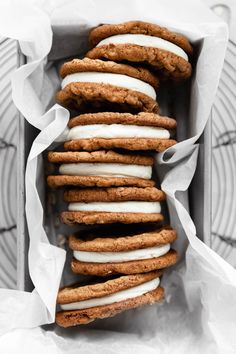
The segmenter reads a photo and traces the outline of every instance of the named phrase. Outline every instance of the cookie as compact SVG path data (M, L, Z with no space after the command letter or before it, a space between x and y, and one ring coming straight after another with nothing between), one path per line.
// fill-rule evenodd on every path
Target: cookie
M80 202L88 203L97 202L111 202L134 201L161 201L165 200L165 193L162 191L154 187L141 188L133 187L116 187L114 188L100 188L80 189L68 190L64 192L64 201L69 203Z
M69 123L69 127L70 129L65 139L66 141L64 145L65 150L83 150L90 151L102 149L107 149L120 148L130 150L154 150L160 152L165 150L169 147L175 145L176 141L170 138L171 132L176 126L176 122L173 118L163 117L157 114L142 112L136 115L133 115L129 113L100 112L98 113L82 114L82 115L72 118Z
M141 213L143 212L135 213L109 212L81 211L65 211L61 213L61 221L67 225L78 224L84 224L88 225L93 224L101 224L122 223L126 224L139 223L146 223L161 222L165 219L161 213Z
M178 258L176 250L171 249L169 252L161 256L154 258L145 259L128 261L103 263L93 262L85 262L79 261L73 257L71 264L71 268L74 273L86 275L90 275L105 276L113 274L129 274L144 273L159 269L167 268L173 265L177 262Z
M94 138L91 139L85 139L73 140L65 143L64 146L66 150L80 150L93 151L101 149L111 149L118 148L130 150L134 151L149 150L153 150L159 152L163 152L168 148L178 143L172 139L168 139L164 140L164 139L130 138L125 139L123 138L112 139Z
M94 60L86 58L84 59L75 59L63 65L61 69L61 74L63 78L61 86L62 90L57 93L57 101L62 105L71 108L75 108L81 112L91 111L108 110L120 112L138 112L142 111L153 112L158 112L159 108L156 99L156 90L158 86L158 78L146 69L140 68L135 68L125 64L120 64L109 61Z
M148 187L153 187L156 183L152 180L148 180L140 178L130 177L112 177L90 176L80 176L58 175L51 175L47 177L47 183L50 188L59 188L65 186L91 187L108 187L131 186L139 187L143 188Z
M78 116L71 118L68 123L68 126L70 129L77 126L81 126L95 124L106 124L108 125L113 124L132 125L143 126L158 127L167 129L171 130L176 128L177 124L175 119L164 116L159 116L161 115L145 112L141 112L135 115L129 113L107 112L100 112L96 113L92 113L82 114Z
M57 93L56 98L57 102L63 106L68 108L75 109L80 112L96 112L104 110L108 111L127 112L139 112L141 111L158 113L159 109L157 102L152 98L140 92L131 90L124 88L102 83L86 83L75 82L69 84L62 90Z
M159 227L156 225L150 225L150 227L145 227L145 228L138 226L136 227L121 229L114 233L114 231L109 229L96 229L88 231L88 230L79 231L78 233L70 235L69 240L69 246L73 251L96 252L116 252L131 251L139 249L144 249L156 246L162 246L166 244L171 243L175 240L177 236L175 230L168 226Z
M123 154L112 151L102 151L86 152L82 151L76 152L51 152L48 153L48 158L49 162L62 164L59 168L60 175L52 175L47 177L47 182L49 186L53 188L68 185L94 187L125 186L148 187L152 187L155 183L151 180L152 168L154 161L152 157L143 155L131 154Z
M111 317L123 311L143 305L148 304L152 304L158 301L163 297L164 291L159 285L161 272L151 272L146 274L127 275L103 281L99 280L95 283L81 286L77 285L61 289L58 294L57 303L61 305L62 310L56 314L56 322L59 326L66 327L74 326L91 322L96 319Z
M54 163L67 163L71 162L82 163L115 163L128 164L139 165L152 166L154 163L154 159L150 156L145 155L129 154L123 154L113 151L106 151L84 152L85 151L79 152L58 152L50 151L48 154L48 161Z
M176 80L186 79L191 75L192 69L188 56L192 55L193 49L187 38L179 34L172 32L165 28L157 25L140 21L132 21L120 24L108 24L102 25L94 29L90 33L90 39L91 45L96 46L85 55L92 59L107 59L117 61L123 61L141 64L146 64L153 69L165 76L170 77Z

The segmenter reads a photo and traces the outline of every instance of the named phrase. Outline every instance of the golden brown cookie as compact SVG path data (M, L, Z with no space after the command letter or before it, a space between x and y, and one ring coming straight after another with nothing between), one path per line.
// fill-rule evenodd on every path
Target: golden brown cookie
M76 152L58 152L50 151L48 154L48 161L54 163L71 163L75 162L82 163L95 163L99 162L104 163L113 163L130 164L150 166L154 165L154 159L150 156L145 155L129 154L124 154L118 153L114 151L102 151L86 152L82 151Z
M50 188L57 188L65 186L91 187L108 187L131 186L144 188L147 187L153 187L156 183L152 180L148 180L140 178L132 177L111 177L89 176L82 176L60 175L51 175L47 177L47 183Z
M102 224L121 223L125 224L140 223L145 223L162 222L164 219L163 215L159 213L124 213L108 212L80 211L65 211L61 213L61 221L66 224L70 225L75 224L87 224L85 225L94 224Z
M125 149L133 151L148 151L153 150L159 152L163 152L168 148L176 144L177 142L176 140L170 139L146 138L114 138L110 139L100 138L92 138L88 139L84 139L72 140L64 143L64 147L66 150L70 150L74 151L78 150L95 151L101 149L113 149L118 148Z
M114 111L119 112L132 112L136 113L141 111L148 112L159 113L159 108L158 103L152 98L140 92L108 84L99 83L75 82L67 85L64 89L57 92L56 98L57 102L63 106L82 112Z
M156 76L147 70L139 67L135 68L125 64L120 64L110 61L93 60L88 58L83 59L75 59L64 64L61 69L61 75L66 81L62 81L62 90L57 93L57 101L64 106L71 108L75 108L81 112L92 111L106 110L126 112L138 112L142 111L153 112L158 112L158 105L155 100L155 90L149 97L147 89L142 91L141 86L145 84L150 89L150 84L156 90L159 82ZM122 79L120 75L135 79L135 85L133 82L126 86L122 86ZM119 78L116 77L116 82L112 83L105 81L105 74L110 74L114 75L119 74ZM87 81L80 82L78 78L73 75L78 73L87 73ZM94 81L92 75L97 73L101 73L101 82ZM137 80L141 80L138 84Z
M124 113L112 112L99 112L97 113L92 113L82 114L78 116L71 118L68 123L68 126L70 129L76 126L80 126L94 124L116 124L129 125L148 126L159 127L171 130L176 128L177 124L176 120L165 116L161 116L157 114L145 112L141 112L137 114Z
M135 297L131 297L121 301L113 302L109 304L76 310L62 310L56 314L56 322L59 326L66 327L74 326L82 324L86 324L98 318L104 318L111 317L125 310L138 307L147 304L152 304L160 300L164 294L164 290L158 285L154 290L148 291L141 295ZM124 276L121 276L117 278L105 281L101 281L94 284L82 286L76 286L64 288L59 291L57 302L62 305L83 301L102 298L133 288L157 279L162 274L159 272L151 272L148 274L140 274Z
M167 76L171 77L178 80L188 78L191 74L192 69L190 63L184 58L170 51L149 46L129 43L127 38L127 43L117 44L119 43L113 43L111 38L110 43L100 44L101 41L113 36L120 35L125 35L129 34L134 35L143 35L157 37L174 44L182 49L187 54L191 55L193 50L188 40L184 36L177 34L157 25L139 21L132 21L119 24L102 25L92 30L90 34L90 41L93 46L97 46L91 50L85 55L89 58L94 59L107 59L117 61L122 61L138 63L142 65L147 64L152 68Z
M143 273L150 272L154 270L161 269L174 265L177 262L178 258L177 252L174 250L170 250L168 253L156 258L137 260L115 263L101 263L83 262L79 261L74 258L71 263L71 268L74 273L82 274L87 275L91 275L104 276L114 274L130 274Z
M114 235L111 230L103 230L98 233L98 230L86 231L80 231L75 235L70 235L69 240L69 247L74 251L99 252L116 252L129 251L151 247L157 246L161 246L166 244L171 243L176 239L177 235L175 230L168 226L164 226L161 228L156 225L153 226L140 231L140 226L135 230L127 230L125 234L122 230Z
M113 188L102 188L78 189L68 190L64 192L64 201L69 203L78 202L83 202L87 203L94 202L109 202L132 201L161 201L165 200L165 193L162 191L154 187L141 188L133 187L117 187Z

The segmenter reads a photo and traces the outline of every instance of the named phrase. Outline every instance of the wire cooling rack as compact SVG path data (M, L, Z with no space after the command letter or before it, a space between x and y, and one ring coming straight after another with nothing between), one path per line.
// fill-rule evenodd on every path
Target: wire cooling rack
M225 62L215 103L212 112L213 121L212 124L212 199L212 238L211 247L224 258L234 266L236 266L236 45L231 41L229 41Z
M17 181L16 176L17 172L16 167L16 156L17 150L16 146L17 138L17 131L16 127L17 123L17 112L12 102L11 95L11 91L10 78L11 74L17 65L17 46L16 41L8 39L0 39L0 287L16 288L16 253L17 244L16 239L16 185Z
M236 268L236 142L236 40L233 35L235 31L230 25L232 34L228 46L224 66L218 90L212 111L212 231L210 241L210 246ZM16 249L17 245L16 238L16 186L17 180L16 175L17 131L17 112L12 103L11 96L10 75L17 66L17 44L14 40L0 39L0 164L0 287L16 288L17 269ZM205 0L215 12L221 16L231 25L234 21L233 11L236 10L236 4L231 0L224 0L224 4L217 5L216 0Z

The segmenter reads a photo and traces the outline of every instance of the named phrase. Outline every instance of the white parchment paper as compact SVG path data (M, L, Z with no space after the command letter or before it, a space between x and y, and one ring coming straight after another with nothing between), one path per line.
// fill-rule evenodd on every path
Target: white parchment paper
M29 260L30 276L36 289L31 293L0 289L0 348L3 353L66 353L139 353L236 353L236 271L197 238L195 227L185 206L178 200L176 191L186 191L193 177L197 161L198 146L194 145L203 130L208 118L218 83L223 62L227 38L227 30L200 1L148 0L117 1L105 0L61 1L13 1L0 4L0 34L19 40L21 50L27 58L27 64L18 69L12 79L12 91L15 104L25 118L34 126L41 130L34 142L28 160L26 174L26 213L30 239ZM42 185L41 153L56 140L60 140L69 118L68 110L56 105L51 108L55 92L60 85L54 61L70 56L81 55L86 48L86 36L90 27L107 22L114 23L132 19L145 20L167 26L188 36L193 43L198 44L199 56L192 88L187 140L181 142L164 154L158 156L157 169L162 169L162 165L173 166L164 176L161 186L168 196L172 224L179 232L178 246L183 252L187 239L189 243L185 259L163 278L163 284L166 289L166 303L128 312L104 321L98 321L86 327L64 330L56 328L42 329L40 325L54 322L56 297L65 259L65 251L50 244L50 237L43 228L43 219L44 213L36 186L40 180ZM53 45L51 53L52 39L57 42L57 51ZM68 37L72 27L74 36ZM50 26L53 25L54 38Z

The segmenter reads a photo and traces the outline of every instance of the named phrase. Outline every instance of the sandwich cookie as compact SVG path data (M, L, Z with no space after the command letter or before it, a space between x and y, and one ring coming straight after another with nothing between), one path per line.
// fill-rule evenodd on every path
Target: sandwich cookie
M84 231L75 235L71 235L69 239L69 246L73 251L73 259L71 265L73 272L81 274L90 275L104 276L117 273L122 274L129 274L144 273L168 267L176 263L177 259L177 252L171 249L171 244L176 238L176 231L169 227L160 228L156 227L146 231L133 233L129 235L117 236L110 236L105 234L98 238L96 234L86 236Z
M86 56L93 59L97 58L118 61L126 61L141 64L147 64L161 73L165 75L179 80L188 78L191 74L192 68L188 56L192 54L193 50L187 38L179 34L172 32L165 28L157 25L139 21L132 21L120 24L108 24L102 25L94 29L90 33L90 43L94 48L87 53Z
M107 149L120 148L130 150L153 150L160 152L165 150L176 143L176 141L170 138L172 130L176 128L176 120L167 117L163 117L153 113L141 112L139 114L135 115L128 113L102 112L96 113L83 114L70 119L68 126L69 128L64 146L65 150L81 150L92 151L102 149Z
M89 323L97 319L101 319L115 316L117 314L126 310L136 308L142 306L142 305L153 304L161 300L164 294L164 289L159 286L160 280L161 272L149 272L151 273L122 276L107 280L98 280L95 283L86 285L76 285L60 289L57 299L57 303L60 304L62 310L56 314L56 323L62 327L67 327L85 324Z
M158 222L163 221L163 216L161 213L161 201L165 200L165 193L154 187L141 188L133 187L112 187L110 188L101 188L79 189L66 191L64 194L64 200L69 203L68 210L61 213L61 221L66 224L99 224L122 223L126 224L135 223Z
M60 164L59 169L59 175L51 175L47 177L47 183L51 188L55 188L67 185L85 187L83 186L92 187L130 186L143 187L153 187L156 183L151 179L152 173L152 168L154 161L153 157L134 154L122 154L112 151L102 151L87 152L83 151L75 152L71 151L65 152L54 152L52 151L48 153L48 161L54 163Z
M62 90L57 93L57 101L64 106L71 108L75 108L81 112L89 112L102 110L115 111L136 112L145 111L158 113L158 105L156 101L156 90L158 86L158 81L157 77L147 70L139 67L135 68L125 64L120 64L109 61L94 60L86 58L84 59L75 59L62 65L60 73L63 79L61 85Z

